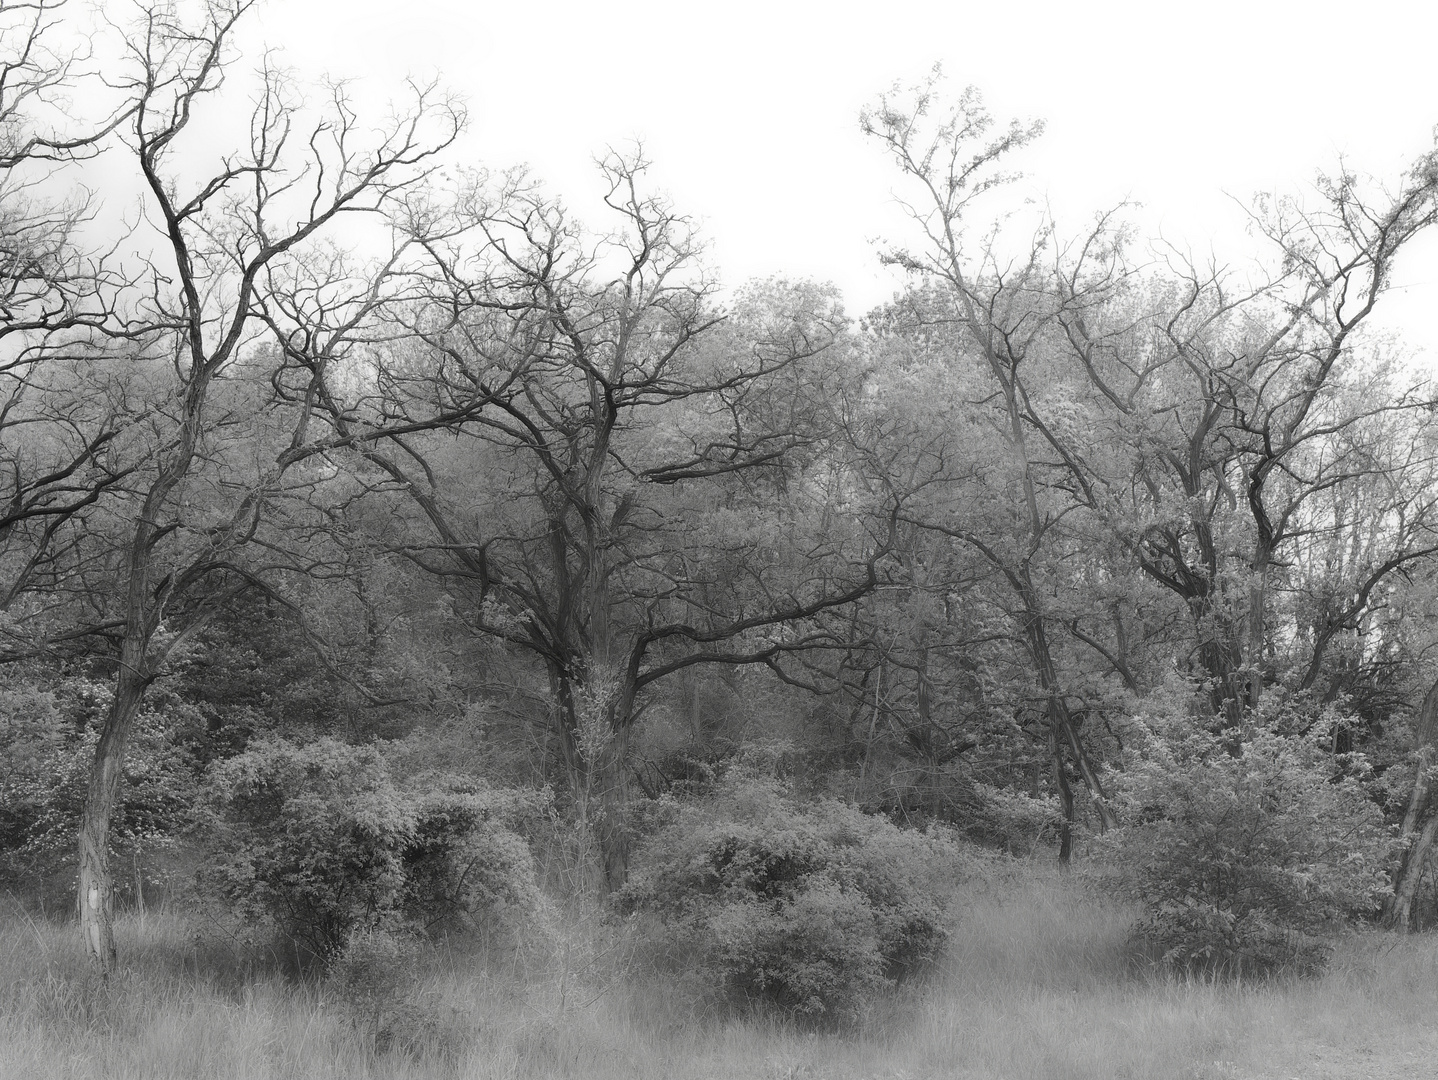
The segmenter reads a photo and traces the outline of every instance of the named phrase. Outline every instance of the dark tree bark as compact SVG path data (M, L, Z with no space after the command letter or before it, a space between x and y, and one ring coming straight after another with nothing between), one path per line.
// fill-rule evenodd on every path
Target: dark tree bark
M383 480L375 495L407 501L414 512L393 548L445 584L469 630L506 643L542 664L550 688L555 735L576 806L599 836L606 888L622 885L628 865L629 739L642 692L661 679L695 665L778 664L797 651L838 645L843 635L818 621L875 587L888 523L838 522L813 536L805 556L705 528L707 518L727 504L748 511L759 492L782 507L789 478L840 448L822 391L843 345L843 324L830 295L801 287L777 288L727 318L712 302L688 223L642 189L644 162L613 156L603 163L616 230L597 259L592 242L532 185L511 176L499 191L474 196L454 211L464 231L444 253L427 294L408 310L393 335L405 342L378 356L384 400L368 408L332 385L320 401L341 438L358 436L381 416L446 427L447 438L371 440L360 452Z

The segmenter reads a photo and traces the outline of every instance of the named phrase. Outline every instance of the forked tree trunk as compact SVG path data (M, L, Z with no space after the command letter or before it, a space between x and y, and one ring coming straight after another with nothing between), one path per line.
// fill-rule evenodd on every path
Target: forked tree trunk
M1101 832L1117 827L1118 819L1109 806L1101 780L1084 747L1080 733L1062 692L1035 591L1025 566L1017 577L1021 583L1020 594L1026 606L1022 619L1027 644L1038 675L1040 687L1047 695L1048 748L1054 767L1056 785L1064 813L1059 856L1060 864L1066 866L1071 858L1074 799L1064 763L1065 752L1072 756L1099 818Z

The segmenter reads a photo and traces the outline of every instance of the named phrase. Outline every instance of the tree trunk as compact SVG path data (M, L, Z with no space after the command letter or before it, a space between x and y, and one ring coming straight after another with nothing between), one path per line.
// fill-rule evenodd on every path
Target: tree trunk
M1431 764L1434 752L1434 738L1438 731L1438 682L1426 694L1420 709L1415 732L1419 751L1417 772L1409 804L1400 830L1399 841L1410 841L1392 869L1393 893L1384 906L1383 919L1384 924L1407 931L1413 901L1420 883L1429 850L1438 831L1438 810L1431 806L1432 773ZM1421 820L1422 832L1417 832Z
M122 651L122 663L115 694L98 741L79 833L79 904L81 929L87 955L99 974L106 979L116 969L117 957L114 935L113 880L109 863L109 838L111 819L121 779L126 743L147 683L137 662L145 651L127 640Z
M626 883L630 852L630 794L627 755L629 729L627 725L617 730L593 767L598 797L598 810L594 822L600 849L604 891L611 894Z
M1059 865L1061 870L1066 871L1070 869L1072 849L1072 835L1074 819L1074 798L1065 767L1063 749L1056 728L1051 727L1049 734L1049 749L1054 771L1056 789L1060 797L1063 816L1060 831Z
M551 683L556 697L558 733L568 781L580 825L597 844L600 875L599 885L606 894L619 888L626 882L630 850L630 781L628 767L628 743L633 720L634 689L625 681L617 687L587 687L556 671L551 671ZM589 868L581 868L587 881Z
M1047 721L1050 733L1050 752L1053 756L1060 792L1065 808L1065 826L1060 857L1062 863L1068 860L1070 826L1073 821L1073 798L1063 766L1063 745L1067 745L1076 763L1100 820L1101 832L1116 827L1118 822L1107 800L1101 781L1088 756L1058 680L1057 669L1048 642L1037 598L1025 566L1018 578L1022 585L1019 591L1027 609L1022 617L1026 641L1038 675L1040 686L1047 696Z
M1438 813L1430 810L1426 822L1408 850L1402 869L1395 881L1391 907L1386 920L1387 924L1406 933L1409 929L1412 907L1434 839L1438 834Z
M1255 577L1249 589L1249 609L1245 623L1245 642L1243 666L1237 691L1242 694L1243 704L1251 708L1259 704L1263 691L1263 655L1265 643L1265 625L1267 594L1267 577L1269 570L1269 558L1266 552L1255 559L1253 571Z

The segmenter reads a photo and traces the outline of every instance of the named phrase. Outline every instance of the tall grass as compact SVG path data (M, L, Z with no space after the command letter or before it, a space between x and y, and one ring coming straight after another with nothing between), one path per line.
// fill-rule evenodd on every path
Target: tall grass
M118 928L123 972L106 986L91 978L72 928L12 915L0 921L0 1077L126 1080L301 1078L546 1078L898 1080L904 1078L1221 1080L1257 1076L1421 1076L1438 1047L1430 1020L1438 1000L1438 942L1369 933L1340 943L1329 975L1312 981L1238 985L1161 978L1139 967L1125 944L1131 913L1105 900L1091 882L1062 879L1045 868L1008 864L957 888L953 932L945 960L923 979L873 1007L857 1029L841 1034L814 1034L775 1019L728 1019L706 1013L703 1001L645 967L631 929L606 924L578 905L570 908L543 934L505 950L435 950L416 965L379 973L379 983L361 1002L352 984L292 982L279 961L166 913L123 920Z

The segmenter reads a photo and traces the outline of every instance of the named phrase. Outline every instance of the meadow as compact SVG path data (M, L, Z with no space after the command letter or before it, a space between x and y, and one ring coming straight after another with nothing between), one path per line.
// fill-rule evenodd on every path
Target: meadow
M944 958L931 972L869 1009L858 1025L841 1031L810 1031L775 1017L725 1018L685 986L681 970L657 971L639 929L581 910L556 913L546 933L506 946L433 948L415 962L376 949L366 962L315 981L286 976L284 958L242 946L218 926L172 910L127 915L120 926L121 973L106 986L90 976L73 927L11 910L0 925L0 1076L22 1080L289 1080L572 1077L588 1080L788 1080L910 1080L949 1077L971 1080L1199 1080L1432 1077L1438 1058L1438 938L1363 932L1336 941L1328 972L1320 978L1237 984L1165 977L1136 959L1127 941L1133 913L1106 900L1098 882L1018 863L998 877L966 882L955 895L952 935Z

